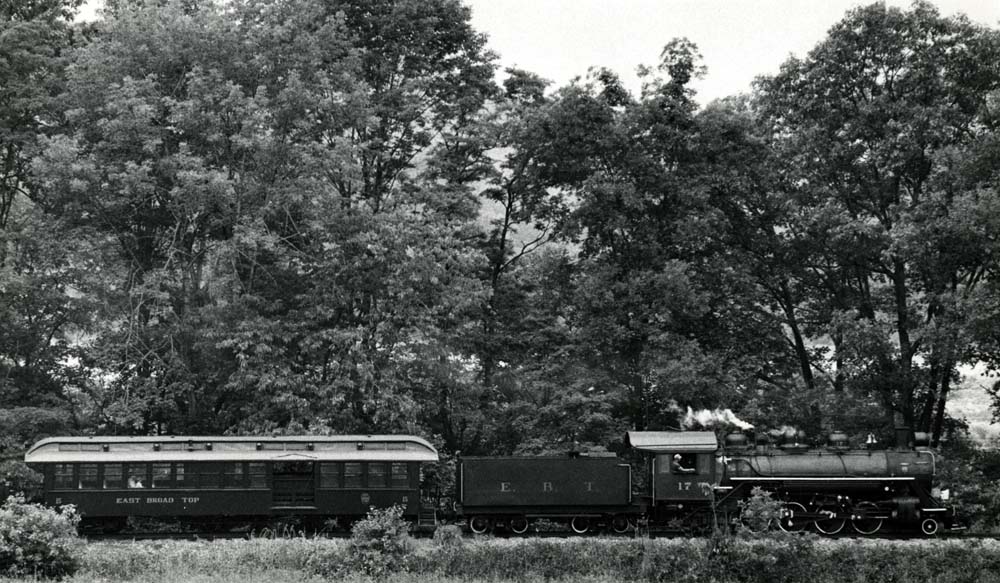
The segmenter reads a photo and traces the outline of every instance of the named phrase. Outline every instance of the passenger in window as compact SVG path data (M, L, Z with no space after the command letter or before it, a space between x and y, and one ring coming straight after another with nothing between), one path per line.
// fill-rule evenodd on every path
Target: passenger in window
M695 473L697 469L693 468L685 467L683 464L683 458L681 454L675 454L671 465L673 473L680 474L688 474Z
M141 477L133 474L129 476L128 483L128 488L135 489L140 489L144 487Z

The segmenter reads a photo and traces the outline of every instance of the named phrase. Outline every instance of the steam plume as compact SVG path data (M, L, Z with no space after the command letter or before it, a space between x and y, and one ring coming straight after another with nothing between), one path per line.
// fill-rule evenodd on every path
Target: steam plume
M681 425L687 430L695 426L700 426L706 428L714 426L727 424L736 426L743 430L753 429L753 425L741 420L729 409L702 410L693 411L689 406Z

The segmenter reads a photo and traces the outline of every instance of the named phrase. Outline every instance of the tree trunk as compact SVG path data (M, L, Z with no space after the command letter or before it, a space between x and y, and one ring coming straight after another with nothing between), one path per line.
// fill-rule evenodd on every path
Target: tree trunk
M897 322L896 327L900 349L898 396L896 403L898 410L902 415L902 420L905 425L912 428L914 424L913 397L914 393L914 381L912 377L912 367L913 349L909 334L909 320L906 281L907 274L905 261L897 256L894 260L893 284L896 308Z
M786 316L786 322L790 329L793 337L794 346L803 380L811 393L815 388L815 383L807 350L800 330L798 324L791 292L788 286L787 279L781 282L781 303Z
M948 366L942 366L942 373L941 384L937 399L936 408L936 412L932 429L932 447L938 447L942 436L943 428L943 423L947 401L947 397L950 387L951 374L953 366L952 359L949 358L945 363Z

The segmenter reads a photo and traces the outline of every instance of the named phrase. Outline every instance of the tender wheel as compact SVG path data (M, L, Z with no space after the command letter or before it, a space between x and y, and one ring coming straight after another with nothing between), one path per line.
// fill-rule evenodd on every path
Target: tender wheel
M589 531L591 527L591 520L587 517L578 516L573 518L570 525L573 531L577 534L583 534Z
M509 523L509 527L512 532L516 534L523 534L528 531L529 525L529 520L525 517L515 517L510 519Z
M830 517L832 518L820 519L816 519L813 524L818 532L825 535L832 536L840 533L846 525L846 519L842 518Z
M631 526L627 516L619 514L614 516L611 521L611 527L614 533L619 534L623 534L629 531Z
M781 513L781 517L778 523L780 530L787 532L800 532L806 528L808 521L801 518L806 512L806 508L802 504L795 502L788 502L784 504Z
M857 516L851 520L852 526L857 533L864 535L872 535L879 531L883 524L883 518L867 518L866 513L877 511L877 505L871 502L860 502L851 513Z
M488 532L492 526L492 522L488 517L479 515L481 516L474 516L470 518L468 523L471 531L476 534L484 534Z
M939 524L937 520L933 518L926 518L921 523L921 530L925 535L929 536L933 536L938 533L939 528Z

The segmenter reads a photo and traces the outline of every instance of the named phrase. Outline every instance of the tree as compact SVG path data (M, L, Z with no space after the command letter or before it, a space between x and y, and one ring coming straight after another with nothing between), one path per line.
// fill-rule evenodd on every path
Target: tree
M96 229L115 237L128 278L111 289L117 297L101 347L90 352L111 381L93 392L111 431L198 431L351 428L361 431L403 429L416 423L416 409L406 377L425 354L447 355L449 334L464 322L465 305L477 299L475 280L469 277L476 254L466 243L477 206L462 184L444 182L424 163L437 143L446 143L482 103L492 86L490 57L468 24L468 11L455 2L440 1L421 13L414 2L328 4L307 0L276 5L249 0L224 9L212 3L157 2L120 4L93 43L75 54L60 135L45 140L34 171L44 187L39 199L50 211L80 227Z
M709 178L718 168L705 165L696 108L688 82L701 71L695 46L680 39L667 45L657 70L644 69L644 90L638 101L629 96L608 71L596 71L587 85L570 87L557 94L566 118L575 120L558 134L546 170L574 203L563 230L578 243L580 256L571 279L571 298L566 309L571 364L564 362L559 372L577 371L562 377L578 393L597 401L610 397L612 415L633 427L662 428L678 426L679 404L697 407L742 404L759 380L781 334L773 323L761 329L744 274L731 272L732 263L720 263L720 244L711 234L723 227L720 214L711 207Z
M929 429L922 399L941 412L956 364L967 360L954 333L939 333L946 322L962 320L951 299L966 296L977 286L982 262L968 263L973 256L962 252L963 262L940 261L947 246L936 223L954 216L954 177L944 159L948 152L964 150L988 129L984 122L989 96L999 81L993 66L998 49L996 32L971 24L965 17L942 18L930 4L918 2L907 12L877 4L852 10L806 58L788 60L778 75L761 81L758 96L780 144L782 155L794 161L795 202L801 227L814 246L806 265L826 289L812 301L831 303L828 330L837 343L835 356L855 389L875 391L893 422ZM915 234L926 252L917 250Z
M90 327L93 305L83 294L88 288L88 270L93 268L85 239L67 240L51 236L59 230L59 224L39 211L31 200L36 191L29 169L34 156L35 136L46 131L53 97L65 79L63 54L74 42L68 20L79 1L0 2L0 78L4 79L0 92L0 409L17 418L20 408L41 406L59 409L51 414L66 421L74 392L80 389L85 376L76 339ZM26 432L15 439L24 440Z

